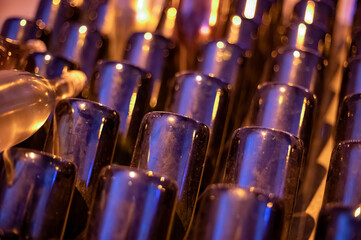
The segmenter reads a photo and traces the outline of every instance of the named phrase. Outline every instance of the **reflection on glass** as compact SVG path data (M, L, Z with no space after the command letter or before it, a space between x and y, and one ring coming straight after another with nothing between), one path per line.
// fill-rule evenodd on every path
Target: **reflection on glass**
M78 99L66 99L58 102L55 111L56 130L55 128L53 139L49 139L48 146L53 146L53 149L56 154L75 163L78 169L76 186L89 206L90 205L91 195L94 188L94 184L99 173L102 167L111 163L119 122L119 116L115 111L97 103Z
M297 42L297 46L301 48L302 48L303 44L304 44L305 36L307 28L305 24L301 23L298 25Z
M220 239L235 240L258 239L280 239L280 234L282 230L283 208L282 201L269 195L257 192L256 190L244 188L239 188L229 185L211 185L203 194L200 204L200 208L193 226L190 239L197 240Z
M184 48L181 49L181 61L186 62L185 70L194 67L194 60L198 46L208 41L218 39L224 37L224 30L228 17L230 2L229 0L184 0L180 2L177 17L177 29L179 33L180 42Z
M224 182L235 184L239 187L255 188L284 200L285 213L284 224L284 236L286 236L290 225L297 194L303 154L303 144L299 139L289 133L265 128L251 127L237 129L233 136L232 144L228 156L226 166L226 171L224 177Z
M79 20L80 16L80 10L81 6L79 4L83 2L75 0L40 0L39 3L36 14L35 19L36 26L41 29L44 34L42 38L47 44L52 52L57 51L58 41L61 33L61 29L63 25L67 21L75 21Z
M166 178L155 175L152 171L148 172L113 165L104 168L100 174L98 187L96 192L86 238L91 240L100 239L155 239L164 240L168 239L168 234L173 221L174 209L177 193L177 187L175 182Z
M205 124L209 127L211 132L218 124L216 121L222 121L227 110L229 90L228 88L228 84L223 82L217 78L211 77L206 75L189 72L189 73L180 74L176 76L171 100L167 109L174 112L190 117Z
M249 19L250 19L254 18L257 4L257 0L247 0L245 5L244 12L244 16Z
M67 24L64 29L65 33L65 37L63 35L59 42L61 45L59 48L58 53L62 56L77 63L81 63L81 51L84 45L84 42L88 31L87 26L78 24L71 25Z
M361 56L356 56L358 57L349 58L348 60L346 69L345 69L343 74L342 85L339 100L340 98L340 104L344 99L345 97L354 94L361 93Z
M230 44L225 41L212 41L201 47L201 51L197 58L197 71L210 76L220 79L226 83L231 85L234 90L239 77L238 75L244 52L236 45Z
M316 112L317 101L316 96L305 88L278 83L268 83L259 86L252 103L251 109L249 126L259 126L277 129L288 132L300 138L304 142L306 154L308 152L314 119Z
M41 0L39 3L37 12L35 17L37 26L41 29L48 29L46 30L51 31L54 29L56 20L59 14L59 18L61 17L59 13L60 8L61 10L61 6L60 4L61 0L51 0L53 1L45 0ZM56 27L60 27L62 26L58 26Z
M129 40L127 48L124 55L124 60L134 65L147 71L151 74L151 90L150 109L164 109L165 99L168 94L168 81L167 76L173 72L172 65L173 60L171 56L174 46L171 40L167 39L160 35L147 32L139 32L133 34Z
M43 76L48 79L53 79L61 77L62 74L72 70L77 70L78 66L72 62L62 57L56 56L48 52L37 52L30 54L26 60L25 70Z
M210 135L209 145L206 157L206 161L205 172L202 185L204 187L212 182L217 181L219 177L220 163L217 159L223 133L228 107L230 93L229 89L229 85L216 78L201 74L200 74L190 72L182 74L176 76L172 96L166 110L187 116L205 124L209 127Z
M112 160L119 124L119 116L115 111L95 102L78 99L66 99L58 102L55 109L53 125L53 135L50 134L47 139L46 149L72 162L76 165L78 171L76 179L76 186L69 214L69 218L67 224L65 234L65 239L75 239L84 231L89 213L89 209L96 184L96 181L102 167L110 164Z
M313 1L309 1L308 0L306 9L305 13L304 20L307 24L312 24L313 22L315 11L314 12L315 8L315 3Z
M184 236L190 225L194 212L203 172L206 151L208 142L209 130L205 125L185 116L164 112L151 112L143 118L134 152L131 166L150 171L176 180L178 187L178 196L176 210L175 222L173 225L172 235L171 239L183 239Z
M166 12L165 20L162 22L160 24L157 28L156 33L157 33L165 37L165 38L172 39L174 35L175 31L176 18L177 14L177 9L174 7L170 7L172 8L168 8Z
M361 117L361 94L354 94L345 97L343 101L339 115L339 118L337 123L335 140L336 144L343 141L352 140L361 140L361 125L359 124Z
M327 51L327 45L325 45L326 33L324 30L320 29L317 25L313 24L307 24L302 22L300 23L294 23L290 25L287 30L285 35L281 39L285 47L291 48L295 48L301 50L313 51L316 54L320 53L321 54L327 54L326 49Z
M75 165L58 157L39 152L30 151L26 149L16 148L12 148L3 153L1 161L0 182L0 235L1 239L61 239L63 234L65 224L74 187L76 173L76 169Z
M104 45L104 41L102 37L98 31L91 30L89 26L82 25L78 23L65 23L62 29L60 38L58 40L58 47L56 53L60 56L65 58L79 65L81 70L86 74L89 79L92 74L97 60L101 55L102 51L101 51Z
M338 203L349 206L355 205L360 203L361 197L361 192L358 187L361 180L361 175L358 170L360 167L361 145L361 141L345 141L338 144L335 148L332 154L326 185L324 199L324 204L329 203Z
M241 17L238 15L233 15L231 19L230 26L228 27L227 34L227 42L229 43L238 45L242 50L250 50L253 44L253 40L255 39L258 29L258 25L254 22L251 20Z
M284 48L278 50L274 60L274 64L272 68L272 73L270 79L272 81L281 83L290 84L303 87L311 91L316 94L318 98L321 98L323 89L323 83L322 72L324 68L323 57L319 54L317 52L301 50L295 50Z
M315 239L320 240L337 239L361 239L361 226L360 209L360 205L346 206L339 204L328 204L323 207L321 211L318 219L316 235Z
M0 99L1 103L0 114L0 130L1 134L0 143L0 152L28 138L40 128L46 120L52 110L55 103L55 90L51 84L44 78L25 72L10 70L0 71Z
M228 39L227 39L229 43L233 43L237 42L239 33L239 29L242 22L242 21L241 17L235 15L232 17L230 29L228 35Z
M124 164L129 165L141 121L148 108L151 94L149 74L132 65L121 62L111 61L101 61L98 65L95 76L92 80L90 98L115 110L119 114L120 118L119 135L117 140L120 153L118 155L118 148L116 151L115 161Z
M116 1L113 1L113 7L116 11L115 12L115 27L111 36L110 46L112 54L111 59L117 60L121 59L125 49L126 43L131 35L135 32L142 32L146 31L153 32L156 30L166 7L171 0L120 0Z
M334 19L335 12L335 5L334 1L321 1L307 0L305 1L300 1L295 5L292 16L292 22L304 22L307 24L311 24L319 28L328 33L332 32L333 23Z
M264 0L266 1L260 0L234 0L232 4L234 9L233 10L234 14L237 15L242 16L243 18L251 20L255 22L258 26L261 25L263 16L267 13L268 13L271 7L272 3L272 1Z
M36 27L34 23L34 22L21 18L8 18L4 23L1 29L1 36L3 36L7 41L20 44L25 43L27 40L32 39L39 38L41 34Z
M5 38L0 35L0 70L8 70L22 68L23 63L24 59L28 53L25 48L21 45L9 42Z
M40 52L36 52L29 55L26 62L25 70L46 77L55 86L58 99L63 99L69 97L74 97L80 94L84 87L87 78L83 72L75 70L78 66L64 58L57 56L51 54L46 52L38 53Z

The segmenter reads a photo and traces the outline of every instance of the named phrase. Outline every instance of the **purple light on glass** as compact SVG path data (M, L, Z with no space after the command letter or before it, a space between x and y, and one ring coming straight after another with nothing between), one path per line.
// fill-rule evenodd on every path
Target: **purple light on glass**
M286 237L289 228L296 198L298 190L299 181L303 158L303 144L298 138L289 133L272 129L256 127L247 127L236 130L233 136L232 144L229 152L226 164L226 170L223 182L234 184L239 187L254 188L259 189L266 193L271 194L284 201L285 214L284 223L284 233Z
M330 166L327 178L325 191L324 198L324 204L329 203L339 203L346 206L358 205L361 201L361 192L358 187L359 183L361 180L361 174L359 170L361 163L359 160L361 156L361 142L357 141L345 141L338 144L334 149L331 158Z
M62 160L58 157L44 153L20 148L12 148L2 154L0 178L0 237L3 239L59 239L62 237L75 184L76 168L74 164L68 161Z
M253 189L241 188L237 188L232 185L219 185L210 185L203 194L200 203L200 207L192 229L190 239L197 240L220 239L236 240L261 239L281 239L283 212L283 206L282 202L276 198Z
M177 186L175 182L164 177L158 176L150 172L113 165L105 167L99 175L99 181L94 200L87 232L86 239L97 239L101 240L114 239L158 239L163 240L167 239L174 214L174 210L177 194Z
M209 133L207 126L190 118L177 114L166 112L150 112L143 118L133 156L131 166L153 172L160 175L176 180L178 187L178 195L176 208L175 223L173 224L172 239L182 239L188 228L193 217L203 172L208 141Z

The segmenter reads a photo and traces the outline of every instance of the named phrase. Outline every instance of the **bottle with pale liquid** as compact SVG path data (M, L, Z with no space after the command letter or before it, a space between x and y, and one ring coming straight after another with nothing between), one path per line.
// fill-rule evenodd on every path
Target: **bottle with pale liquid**
M70 71L63 74L59 79L49 80L37 75L22 71L12 70L4 70L0 72L0 152L23 141L32 135L42 126L49 116L53 109L57 99L61 99L78 95L82 89L86 80L85 74L80 71Z

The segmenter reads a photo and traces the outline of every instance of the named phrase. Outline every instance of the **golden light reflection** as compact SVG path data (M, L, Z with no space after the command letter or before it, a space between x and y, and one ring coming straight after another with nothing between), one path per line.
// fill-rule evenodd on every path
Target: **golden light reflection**
M47 54L44 56L44 60L47 61L51 60L51 55Z
M312 24L314 19L314 17L315 3L312 1L308 1L307 4L306 10L304 18L304 21L308 24Z
M361 207L358 207L355 212L354 215L356 217L358 217L360 215L361 211Z
M245 191L242 189L238 189L237 188L236 193L239 197L244 197L245 195ZM251 189L250 191L252 191Z
M123 27L119 27L120 32L116 32L118 37L129 34L133 32L154 31L157 27L166 5L165 0L130 0L128 1L114 1L116 6L115 11L115 15L116 21ZM167 18L167 12L165 12L165 18ZM164 22L162 27L165 28ZM165 30L163 28L162 34ZM126 21L122 20L126 19Z
M236 25L240 25L242 20L241 19L239 16L235 15L236 16L233 16L232 20L232 24Z
M273 203L272 202L268 202L267 205L268 208L272 208L273 207Z
M192 139L195 139L196 137L196 131L194 130L192 135Z
M136 174L135 173L134 171L130 171L129 174L130 177L133 178L134 178Z
M169 118L168 116L168 120L171 122L174 122L175 120L175 118L171 116Z
M35 158L35 155L32 151L29 155L30 158L33 159Z
M291 151L291 149L293 153L293 148L292 150L291 145L288 145L288 150L286 160L286 164L288 165L289 160Z
M162 181L165 181L165 179L166 178L162 177L161 176L160 181L164 182Z
M211 123L213 123L217 114L219 106L220 97L221 93L221 90L219 89L218 88L214 102L212 114L212 119Z
M24 83L26 81L22 78L19 79L5 84L1 84L0 88L0 92L1 91L5 90L13 86L19 85Z
M82 25L79 29L79 33L83 34L87 32L87 27L83 25L83 27Z
M80 106L81 110L85 110L86 108L86 107L85 103L84 103L80 104Z
M217 45L218 48L224 48L225 46L225 45L222 41L218 41L216 45Z
M33 129L35 131L40 128L43 124L42 122L40 123L35 125ZM41 102L40 99L39 102Z
M201 80L202 82L202 76L198 75L196 77L196 81L200 82Z
M166 18L164 26L164 30L162 32L163 35L168 38L171 38L173 34L175 25L176 18L177 12L176 8L172 7L167 10Z
M208 26L202 26L200 29L200 33L204 35L205 35L209 34L210 30Z
M23 18L20 22L21 27L22 26L25 26L27 23L28 22L24 19Z
M244 14L244 16L248 19L253 19L255 15L256 8L257 2L257 0L247 0L245 7Z
M117 64L116 65L116 69L118 70L122 70L123 69L123 65L119 63Z
M138 0L137 4L136 5L136 18L138 22L143 23L147 22L150 16L149 15L149 11L148 13L147 6L145 4L145 0Z
M307 104L307 98L304 98L303 104L301 112L299 126L299 128L300 130L304 119L304 116Z
M148 32L144 34L144 39L149 40L153 39L152 38L152 34L149 32Z
M172 7L168 9L167 13L167 17L171 18L175 18L177 13L177 12L176 8Z
M297 39L297 45L303 45L304 41L307 28L305 24L304 23L300 23L302 24L299 24L298 28Z
M278 102L280 106L282 104L284 100L284 96L280 95L282 96L279 96ZM286 91L285 87L282 87L279 89L281 93L284 93Z
M59 14L57 14L60 7L60 4L61 0L53 0L52 3L50 12L48 20L46 23L41 20L41 19L36 20L37 27L38 25L40 29L50 28L48 29L51 30L52 30L53 26L54 28L55 21L58 15Z
M241 17L236 15L232 17L232 21L229 32L228 31L227 41L232 44L236 43L238 41L239 37L239 32L242 21Z
M153 108L157 105L158 101L158 97L160 92L161 82L160 78L159 80L158 78L156 82L155 80L153 87L153 90L150 102L150 106Z
M80 54L81 55L80 51L81 51L84 45L87 34L87 30L88 30L86 26L84 25L83 25L79 27L78 32L79 32L78 37L76 44L75 51L74 50L73 55L75 58L79 58Z
M215 26L215 25L217 21L218 9L219 4L219 0L212 0L211 5L211 11L209 19L209 25L212 26L210 27Z
M262 136L266 136L266 132L264 131L262 131L261 134Z
M100 139L102 132L105 122L105 118L102 118L102 122L100 126L98 135L98 139Z
M153 172L151 171L149 171L148 174L148 176L153 176Z
M299 58L300 56L300 52L296 50L296 51L293 52L293 56L296 58Z
M150 154L150 148L148 149L147 158L147 164L149 164ZM146 124L145 127L146 130L147 128L148 124Z
M128 116L127 122L129 123L132 116L133 110L134 110L135 104L137 97L137 92L133 92L129 105Z

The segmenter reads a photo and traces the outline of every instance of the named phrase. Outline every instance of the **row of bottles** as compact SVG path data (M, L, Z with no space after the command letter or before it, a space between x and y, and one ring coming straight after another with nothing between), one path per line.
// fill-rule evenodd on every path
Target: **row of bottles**
M361 156L359 152L360 146L360 138L357 124L360 89L358 87L360 80L358 76L358 60L359 55L358 48L359 17L357 13L361 9L358 3L351 32L352 39L350 49L345 64L339 100L339 107L337 123L335 129L335 144L330 161L330 166L328 171L322 210L320 214L318 230L319 234L328 238L337 236L340 239L359 239L361 235L359 228L360 224L359 216L360 214L360 197L355 183L359 180L359 174L357 160Z
M0 183L0 236L6 239L306 239L311 234L304 228L305 210L312 195L307 179L316 151L313 136L318 135L317 120L324 113L318 108L325 99L324 69L327 68L336 6L333 0L302 0L295 5L289 26L283 26L280 21L282 3L268 0L217 1L213 0L149 1L97 1L41 0L34 20L11 18L5 22L0 37L0 96L4 104L0 109L2 165ZM357 162L359 147L357 118L358 86L358 29L356 15L352 47L340 97L346 96L341 109L336 134L337 145L332 156L324 200L325 204L338 202L337 207L325 207L320 215L316 239L330 239L344 233L333 225L337 219L349 216L346 234L358 234L359 198L355 185L359 174ZM9 148L19 143L18 148Z

